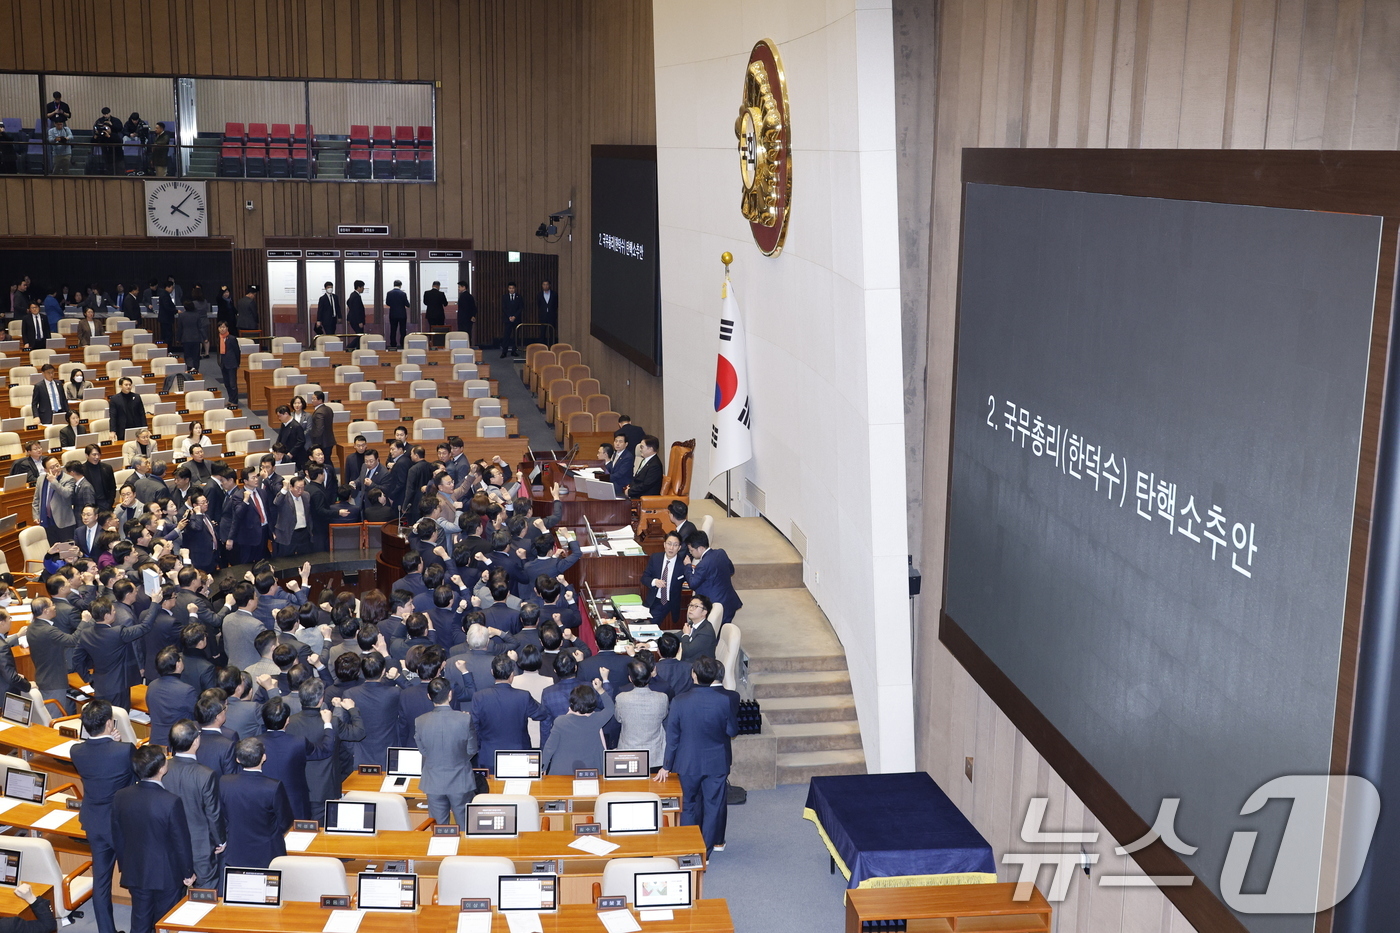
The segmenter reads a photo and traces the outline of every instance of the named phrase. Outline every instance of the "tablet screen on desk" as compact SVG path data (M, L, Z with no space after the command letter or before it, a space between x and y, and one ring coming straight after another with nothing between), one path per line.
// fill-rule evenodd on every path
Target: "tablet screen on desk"
M613 750L605 752L605 777L609 779L644 778L649 777L649 750Z
M606 817L606 830L607 834L652 833L660 832L660 800L642 800L640 801L609 801Z
M375 873L366 872L358 874L358 897L357 904L359 909L388 910L414 910L417 906L417 888L418 878L417 874L397 873Z
M3 796L37 804L43 804L47 775L45 773L28 771L14 768L6 768Z
M500 779L538 779L541 774L541 752L537 750L499 750L495 752L494 775Z
M672 871L670 872L639 872L634 877L634 906L639 909L687 908L692 906L691 875L690 871Z
M400 776L421 776L422 770L422 752L416 748L391 747L387 749L386 774Z
M280 886L281 872L277 870L229 867L225 869L224 880L224 900L226 904L242 906L275 907L280 905Z
M6 693L0 715L7 720L28 726L31 722L32 708L32 700L28 697L12 693Z
M498 880L499 886L498 891L497 906L500 911L554 911L557 907L558 875L501 875Z
M20 882L20 870L21 852L14 850L0 849L0 885L14 887Z
M327 801L323 826L326 833L341 833L374 835L375 829L377 804L371 802L351 801Z
M516 811L516 804L469 804L467 808L467 826L466 831L469 836L515 836L517 832Z

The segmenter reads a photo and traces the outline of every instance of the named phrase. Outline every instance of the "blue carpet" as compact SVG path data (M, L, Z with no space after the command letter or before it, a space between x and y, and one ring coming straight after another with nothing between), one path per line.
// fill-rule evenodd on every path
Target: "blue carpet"
M492 377L498 382L500 398L507 399L510 414L518 419L519 435L528 439L532 450L552 450L558 446L554 427L547 422L543 413L536 406L534 397L520 377L520 370L511 359L501 360L496 352L486 351L483 361L489 364Z
M714 853L704 880L703 896L726 898L737 933L780 933L797 930L803 933L839 933L845 929L844 876L829 873L829 855L813 824L801 818L809 786L805 783L749 792L746 805L729 808L725 851Z

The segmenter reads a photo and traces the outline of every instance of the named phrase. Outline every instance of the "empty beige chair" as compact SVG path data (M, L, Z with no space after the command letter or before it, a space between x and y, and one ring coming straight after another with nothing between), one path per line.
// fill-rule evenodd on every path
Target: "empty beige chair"
M441 421L451 420L452 414L452 406L449 400L439 397L435 397L422 400L421 411L422 417L437 419Z
M346 895L350 893L344 864L338 859L326 856L301 856L285 855L274 858L268 865L269 869L281 872L281 897L283 901L320 903L321 895Z
M300 368L311 368L330 367L330 361L329 356L324 352L319 350L308 350L301 353L298 358Z
M478 363L477 352L469 348L456 348L450 350L450 355L449 360L452 364L465 363Z
M290 380L297 376L303 375L297 367L279 367L273 371L273 383L274 387L283 387L294 384Z
M181 428L183 421L183 416L178 414L162 414L153 416L152 423L153 433L167 437L171 437L182 432Z
M348 427L348 435L352 441L355 436L363 434L366 431L378 430L378 424L371 420L360 420L351 422Z
M78 410L82 419L90 419L107 413L109 409L109 404L107 400L103 399L85 399L78 403Z
M736 690L737 672L741 643L741 631L737 624L731 622L721 626L714 657L724 665L723 688L730 690Z
M110 425L108 417L92 418L88 426L88 433L93 433L99 435L99 442L103 443L107 442L110 431Z
M547 349L543 349L536 352L533 361L527 359L527 366L522 375L523 381L529 386L533 386L535 377L544 367L557 365L557 354Z
M488 794L477 794L472 800L472 804L491 805L507 805L512 804L516 806L516 826L518 832L536 832L541 830L541 821L539 803L537 799L530 795Z
M546 412L547 420L552 418L553 401L561 396L574 394L574 384L567 379L559 378L549 382L541 399L540 408Z
M570 367L581 364L582 361L580 352L572 349L557 352L557 363L567 371Z
M410 348L399 351L399 362L404 364L425 365L427 361L427 350L424 348Z
M422 368L417 364L405 363L401 363L394 366L394 380L400 382L411 382L422 379Z
M502 417L480 417L477 422L477 436L483 438L503 438L507 436L507 425Z
M556 440L563 441L568 420L572 414L583 411L583 401L577 394L570 394L561 397L556 400L552 413L552 421L555 425L555 432Z
M41 368L48 363L56 351L48 349L36 349L30 351L29 356L30 364L38 368Z
M584 410L570 415L567 422L564 426L564 433L560 440L572 444L572 438L580 434L592 433L596 427L594 415Z
M110 334L118 333L135 327L136 323L129 319L118 315L111 315L105 319L105 333Z
M381 399L367 402L367 416L372 420L379 421L394 417L392 413L397 410L397 405L393 400ZM392 427L386 432L391 433Z
M379 359L377 351L362 348L351 351L351 359L353 364L360 367L373 366L379 365Z
M502 412L501 400L493 397L472 398L473 410L473 415L480 417L484 416L497 417L501 416Z
M9 380L11 385L31 385L33 380L30 377L37 375L39 371L37 367L30 365L13 366L9 371Z
M412 429L412 439L419 441L442 440L445 436L445 429L441 419L424 417L413 420Z
M591 377L591 368L585 364L580 363L572 366L566 367L566 377L576 384L580 381Z
M0 432L0 456L9 456L17 460L24 455L24 453L19 434L15 432Z
M188 409L192 412L197 411L202 412L207 407L211 406L215 401L215 395L213 391L207 390L194 390L186 393L184 407Z
M344 384L357 382L364 380L364 373L361 367L357 365L340 365L335 367L334 372L334 380L336 384Z
M241 455L248 453L248 444L257 439L257 433L251 429L243 428L228 432L225 438L225 447L228 452Z
M565 342L557 342L550 346L550 349L557 354L564 351L573 349L572 344Z
M44 426L44 442L46 450L59 446L59 435L64 426L62 423Z
M21 552L24 562L24 573L42 573L44 566L44 557L49 547L46 530L40 525L30 525L21 529L19 533L19 541Z
M596 431L600 433L605 432L611 435L615 435L618 427L618 413L614 411L607 411L595 414Z
M179 360L169 356L152 359L150 362L152 372L157 379L162 379L171 372L184 370L184 364Z
M349 393L351 401L363 400L366 394L380 391L378 385L371 381L360 381L349 384Z
M583 395L585 402L585 410L596 416L604 412L612 410L610 395L602 394Z
M7 330L9 337L18 339L23 337L23 320L11 320L7 326Z
M263 453L249 453L244 456L243 469L249 469L258 467Z
M532 394L538 395L544 387L554 380L564 378L565 372L564 368L552 363L537 370L530 385Z
M340 352L343 348L343 340L339 336L332 334L324 334L315 336L314 344L316 349L326 353L335 352ZM328 348L328 344L334 348Z
M674 858L651 857L649 858L617 858L608 860L604 868L599 890L602 896L625 896L630 904L634 899L635 876L640 873L655 872L679 871L678 863Z
M479 370L475 363L462 362L453 364L453 379L459 381L474 380L478 378Z
M514 862L503 856L450 856L443 859L439 865L434 903L448 905L458 905L463 898L489 899L494 906L497 902L500 876L516 874Z
M58 333L65 336L77 334L80 322L79 318L62 318L58 324Z
M129 360L118 359L107 362L104 367L107 377L113 379L117 379L120 375L121 371L127 366L132 365Z
M365 349L371 350L382 353L386 347L386 339L381 335L370 334L361 338L361 347Z
M427 350L429 345L429 339L426 335L418 334L406 336L405 345L405 350Z
M150 332L142 328L134 327L121 331L121 341L123 346L132 346L138 343L150 343L152 336Z
M80 463L86 460L84 450L76 448L63 451L61 458L61 462L65 467L70 463L76 462Z
M292 347L299 346L299 342L294 338L289 336L272 337L271 344L271 350L274 355L283 355L290 352L293 352Z
M703 518L700 524L700 530L704 532L713 541L713 534L714 516L710 514L706 514ZM716 618L713 614L709 617L715 622L716 626L722 621L722 616Z
M238 337L238 343L242 356L245 358L258 351L259 346L257 341L250 338L242 337Z
M130 355L132 360L138 362L147 361L164 355L165 351L154 343L140 343L131 347Z
M261 370L266 368L266 361L277 361L277 357L274 354L266 352L254 352L245 357L246 363L246 368L253 370Z
M476 379L478 380L468 380L463 385L463 397L470 398L481 398L490 396L490 383L486 380Z
M375 825L376 831L413 831L431 822L431 817L421 820L415 825L410 816L404 796L400 794L369 791L346 791L340 800L376 803L376 816Z
M470 335L465 332L459 331L449 331L445 334L444 341L444 347L448 349L454 349L461 348L470 349L470 344L471 340Z
M100 363L103 353L110 352L110 348L98 345L90 345L83 348L83 362L90 366Z
M207 430L211 432L225 431L224 424L229 418L234 417L234 413L225 408L213 407L203 412L203 422Z
M429 379L415 379L410 384L410 398L417 399L426 399L438 396L436 381Z
M9 392L10 403L12 407L18 408L31 402L33 391L32 387L28 385L17 385L10 387Z

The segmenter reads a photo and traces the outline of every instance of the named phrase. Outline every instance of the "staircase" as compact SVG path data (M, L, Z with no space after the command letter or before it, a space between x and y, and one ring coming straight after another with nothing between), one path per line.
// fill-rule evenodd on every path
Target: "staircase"
M741 646L748 658L749 691L762 707L763 729L760 735L736 738L731 782L749 789L766 789L778 784L805 783L811 776L866 773L866 766L844 650L821 609L803 585L801 555L763 518L724 518L722 508L711 502L691 501L691 519L700 523L706 514L714 515L713 544L724 549L735 566L734 584L745 604L736 622L742 633Z

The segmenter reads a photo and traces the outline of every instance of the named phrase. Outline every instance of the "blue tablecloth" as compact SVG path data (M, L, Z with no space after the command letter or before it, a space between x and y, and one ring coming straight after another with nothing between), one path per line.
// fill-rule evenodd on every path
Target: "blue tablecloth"
M902 883L940 883L936 876L960 876L946 880L956 883L995 881L996 864L992 848L926 772L820 777L812 777L804 817L815 822L848 879L848 888L879 885L874 879L919 876L920 880L907 880Z

